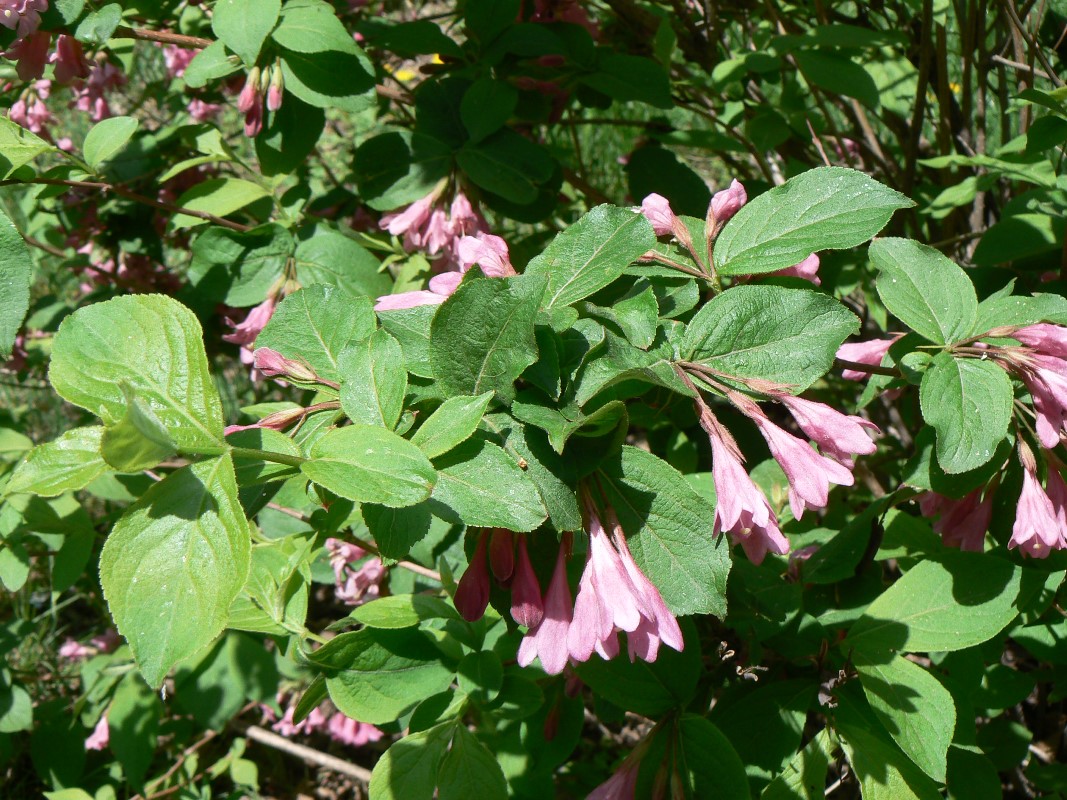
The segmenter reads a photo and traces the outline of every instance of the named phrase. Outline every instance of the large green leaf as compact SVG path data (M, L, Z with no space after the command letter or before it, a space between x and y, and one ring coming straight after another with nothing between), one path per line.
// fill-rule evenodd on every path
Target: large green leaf
M726 585L730 567L729 549L722 538L714 539L711 535L714 510L674 468L654 455L638 448L627 446L603 465L599 474L603 488L627 536L627 542L636 562L659 590L667 604L675 614L711 613L721 618L726 615Z
M977 315L978 302L972 282L961 268L935 249L907 239L887 238L877 240L869 246L870 261L881 271L876 286L879 295L890 312L923 337L938 344L950 343L972 335Z
M308 478L338 495L359 502L375 503L391 507L402 507L417 504L429 496L437 477L433 467L419 448L391 431L373 425L352 425L329 431L312 445L309 461L302 462L301 469Z
M5 359L12 351L14 341L29 307L30 287L33 276L33 264L26 244L10 219L0 209L0 359Z
M352 239L340 232L320 224L296 249L297 278L304 285L317 284L334 285L351 295L375 297L389 293L392 288L392 281L387 271L383 271L381 262L375 256Z
M859 320L835 299L816 291L769 286L738 286L721 293L700 309L686 328L680 348L682 358L705 365L720 373L742 379L756 378L788 384L795 393L804 390L830 369L836 352L843 341L859 328Z
M746 800L750 795L744 764L733 747L729 738L705 718L695 714L684 714L680 722L681 754L685 772L685 780L689 787L692 797L711 797L716 796L740 800Z
M129 116L118 116L105 119L93 126L86 135L83 147L83 154L86 161L93 170L99 172L102 164L116 155L126 146L138 127L138 120Z
M430 339L430 359L434 375L442 390L450 394L478 395L491 390L506 397L513 394L513 383L525 369L538 358L534 330L538 308L544 289L544 280L525 276L512 278L480 278L464 283L441 305L432 321Z
M308 363L322 379L339 380L338 359L342 350L351 342L367 338L376 328L371 302L364 298L354 298L334 287L319 285L305 288L290 295L279 305L270 321L257 338L255 347L268 347L288 358Z
M354 172L361 198L373 209L381 211L397 208L427 195L440 180L448 175L452 162L452 150L448 145L433 137L404 130L383 133L366 140L356 149Z
M366 339L348 345L341 353L339 359L339 370L341 377L340 402L345 413L353 422L371 425L380 425L391 429L395 427L402 411L407 384L407 373L404 368L403 353L397 341L384 330L378 330Z
M428 458L434 458L447 452L470 437L477 429L493 395L490 391L477 396L460 395L448 398L427 418L411 437L411 441L422 449Z
M896 210L913 206L913 202L901 194L854 170L839 167L820 167L801 174L749 202L727 224L715 242L714 261L719 274L740 275L771 272L793 266L815 252L854 247L868 240L882 229Z
M244 584L250 561L249 527L239 503L231 456L225 455L182 468L152 487L117 521L100 554L100 577L109 608L119 630L130 643L140 671L151 687L158 688L174 664L208 646L226 625L229 607Z
M442 760L438 777L438 800L468 800L476 797L482 800L506 800L509 796L506 780L495 755L472 733L464 725L457 725L451 747Z
M281 6L280 0L218 0L214 6L211 22L213 32L228 47L240 56L245 65L251 66L256 63L263 43L277 22Z
M825 796L826 777L833 750L828 729L823 729L793 758L783 772L765 788L761 795L761 800L822 800Z
M211 214L218 217L224 217L259 200L266 198L270 195L262 186L243 179L233 178L214 178L202 182L189 189L178 198L177 206ZM171 227L176 230L207 224L205 219L180 212L172 218Z
M471 439L458 446L447 455L436 459L439 477L433 493L434 505L442 504L467 526L499 527L522 532L532 531L546 519L547 511L535 484L528 478L517 462L500 447L480 439Z
M6 115L0 118L0 179L8 178L15 170L28 163L38 156L46 152L54 151L55 147L26 129L11 120Z
M357 632L341 634L308 657L325 670L327 687L332 701L346 715L359 720L376 724L392 722L423 699L446 689L454 678L455 671L443 663L441 654L427 636L416 629L407 628L396 630L366 628Z
M976 468L990 461L1007 432L1012 417L1013 389L1007 373L999 365L987 360L955 358L948 353L941 353L934 358L930 367L923 375L920 387L920 401L923 417L937 432L936 451L938 463L945 472L955 475Z
M210 227L197 237L192 245L192 258L187 275L189 281L200 292L211 298L236 307L252 306L260 303L283 276L287 260L293 252L294 243L289 232L278 224L268 223L245 233L217 226Z
M939 561L925 560L914 566L873 602L851 628L845 644L873 660L884 661L887 654L894 651L915 652L960 650L989 640L1003 629L1018 613L1016 602L1021 586L1022 570L1005 560L991 555L974 553L953 553L943 555Z
M537 200L540 186L552 177L556 163L544 148L509 128L502 128L480 142L469 142L456 153L456 162L476 185L516 204L529 204Z
M526 275L547 275L548 287L545 297L546 307L567 305L587 297L616 280L631 263L656 245L656 239L650 223L644 216L629 209L601 204L555 237L545 249L528 264Z
M54 340L49 376L55 390L69 402L102 417L106 423L113 424L127 415L127 390L148 404L180 450L209 453L220 452L224 444L221 400L210 376L199 321L189 310L176 301L160 295L127 295L81 308L64 320Z
M307 104L324 109L337 109L351 113L358 113L372 106L376 96L374 91L375 81L373 65L358 47L355 53L337 50L308 53L285 51L281 63L286 89Z
M437 784L437 775L455 728L454 721L448 721L428 729L408 735L393 744L375 764L371 777L369 789L370 800L432 800Z
M110 470L100 453L100 443L104 428L98 426L87 426L68 431L54 441L36 446L17 468L4 488L6 494L29 493L49 497L83 488L98 477Z
M946 777L948 749L953 737L956 720L956 711L952 695L934 676L920 666L900 656L894 656L887 661L870 662L860 656L855 663L864 691L873 711L902 750L934 780L944 784Z

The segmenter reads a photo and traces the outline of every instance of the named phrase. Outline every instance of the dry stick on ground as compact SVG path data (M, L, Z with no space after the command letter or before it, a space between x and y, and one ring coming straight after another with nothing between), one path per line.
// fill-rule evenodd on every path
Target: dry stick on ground
M277 734L256 726L247 726L239 725L243 733L248 739L297 757L309 763L343 774L360 782L365 786L369 784L371 772L367 769L298 743L289 740Z

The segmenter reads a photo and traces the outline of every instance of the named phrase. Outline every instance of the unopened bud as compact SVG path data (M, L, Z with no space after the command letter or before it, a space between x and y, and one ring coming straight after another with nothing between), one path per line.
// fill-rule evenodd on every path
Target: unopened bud
M709 237L720 230L725 223L736 214L747 201L747 193L743 185L734 178L727 189L717 192L713 197L709 206L707 217L707 230Z
M275 112L279 110L282 104L284 84L284 78L280 66L275 66L271 71L270 85L267 91L267 107L270 111Z
M239 112L246 114L254 108L259 93L258 86L260 75L260 71L259 67L253 67L247 76L246 81L238 98L237 104L237 108Z
M267 377L279 377L305 383L318 383L319 377L308 365L285 357L270 348L257 348L253 354L253 361L254 367Z
M526 536L520 536L518 540L518 554L514 569L511 588L512 594L511 614L515 622L528 628L534 628L541 623L544 615L544 607L541 589L528 554Z
M466 571L460 580L454 598L454 603L461 616L469 622L475 622L483 616L489 601L489 577L487 565L485 534L484 529L479 535L474 556L471 560Z
M489 557L491 569L494 577L502 584L506 584L513 575L515 565L514 546L514 537L510 530L497 528L493 530L490 538Z

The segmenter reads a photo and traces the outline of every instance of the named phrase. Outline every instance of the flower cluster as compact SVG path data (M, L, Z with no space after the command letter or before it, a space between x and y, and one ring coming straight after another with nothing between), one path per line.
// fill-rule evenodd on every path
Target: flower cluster
M494 529L490 531L482 530L478 535L474 554L466 571L459 582L454 600L457 609L467 621L474 621L482 617L488 605L490 589L490 571L500 586L510 589L512 597L511 614L516 623L529 627L536 627L543 618L544 608L541 590L529 556L526 536L516 535L505 529Z
M379 557L370 554L359 546L333 538L328 538L325 545L335 577L335 595L337 600L347 605L357 605L378 596L379 586L386 574L385 568Z
M359 721L349 717L325 703L315 708L300 722L294 722L295 698L291 698L287 704L283 715L280 719L269 705L259 706L273 730L283 736L290 737L300 734L324 733L334 740L353 747L358 747L383 739L384 733L372 724ZM284 692L277 699L280 706L287 701Z
M244 132L247 137L251 138L256 136L261 132L264 118L264 109L274 112L280 109L283 100L284 80L280 64L276 64L262 69L257 66L250 70L243 88L238 96L237 110L245 116Z

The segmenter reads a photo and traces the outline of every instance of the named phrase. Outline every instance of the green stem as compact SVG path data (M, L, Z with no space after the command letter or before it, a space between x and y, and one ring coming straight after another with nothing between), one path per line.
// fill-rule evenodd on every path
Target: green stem
M255 459L279 463L298 468L309 459L299 456L288 455L271 451L253 448L246 448L234 447L230 449L232 454L235 458L242 458Z

